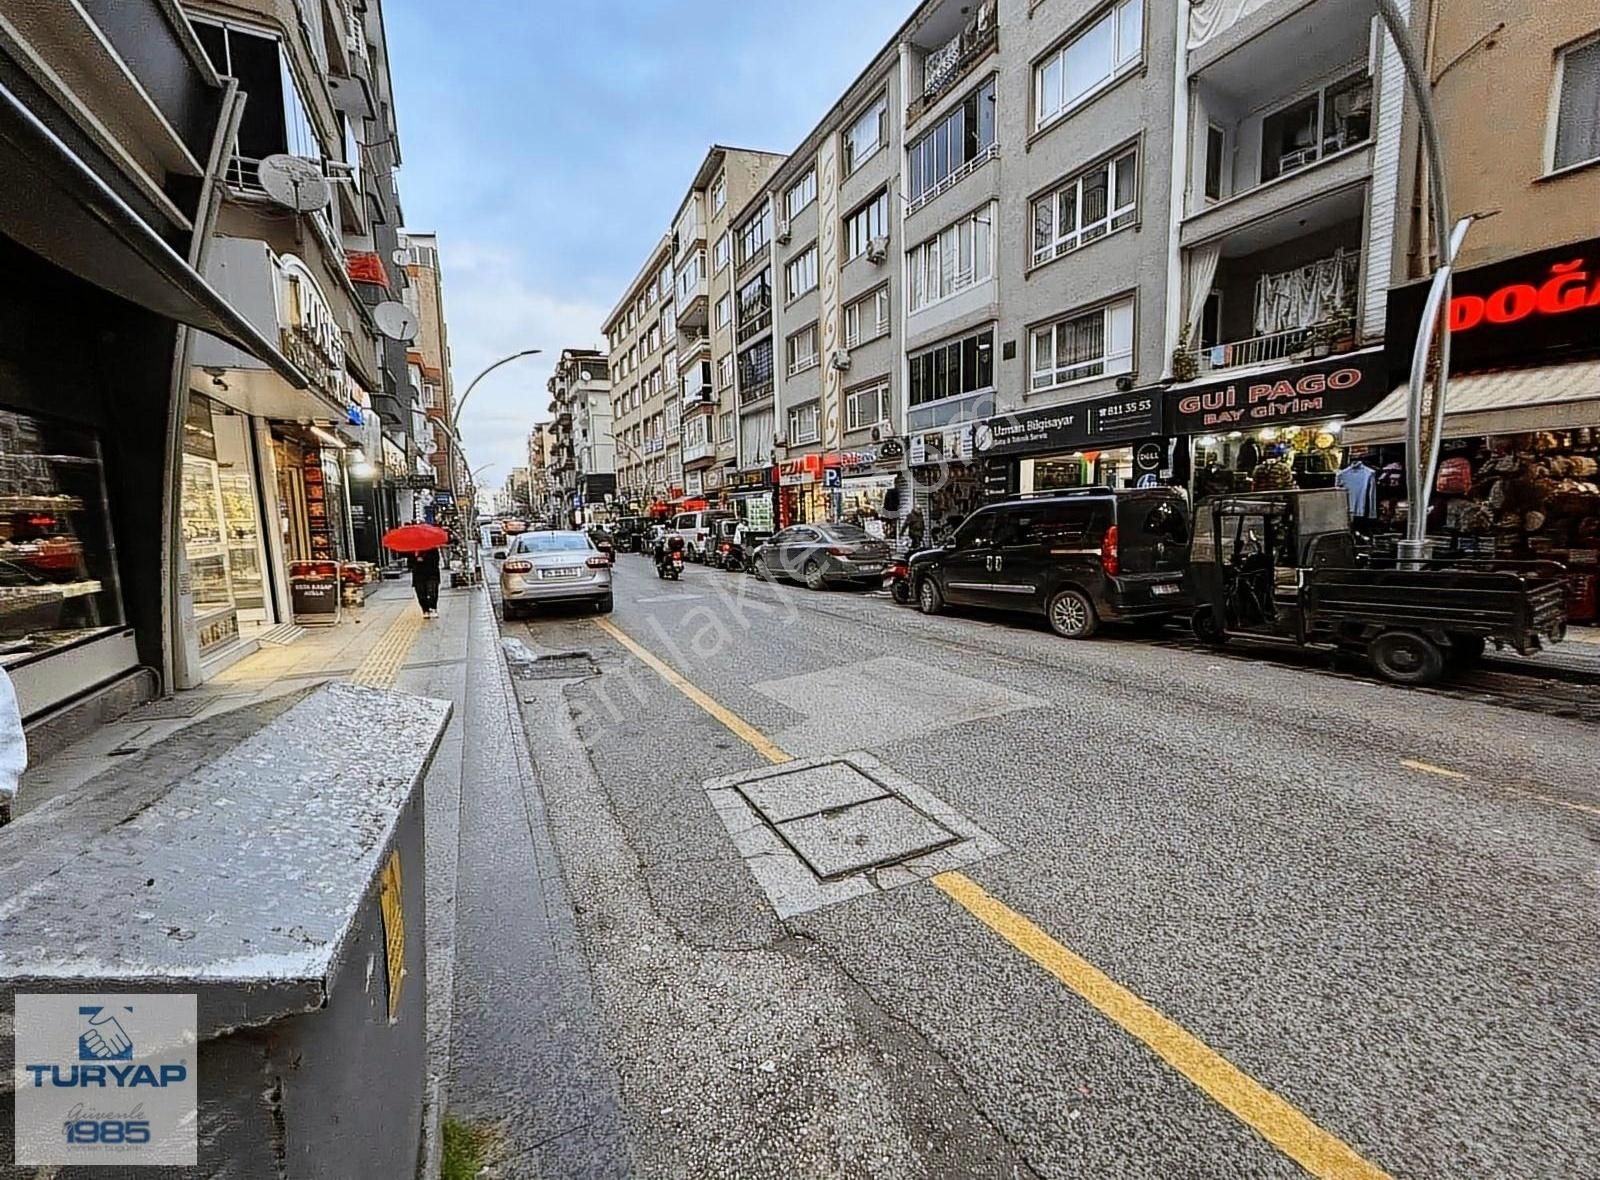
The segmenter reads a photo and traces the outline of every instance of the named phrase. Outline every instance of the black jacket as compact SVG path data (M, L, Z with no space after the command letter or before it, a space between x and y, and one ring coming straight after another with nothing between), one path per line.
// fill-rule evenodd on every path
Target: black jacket
M440 555L438 550L433 550L420 554L414 555L409 559L413 586L437 583L440 579Z

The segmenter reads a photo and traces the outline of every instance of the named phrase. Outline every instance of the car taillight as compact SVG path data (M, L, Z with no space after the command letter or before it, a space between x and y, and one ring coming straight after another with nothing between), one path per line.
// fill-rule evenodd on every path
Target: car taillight
M1101 548L1101 556L1102 568L1107 576L1115 576L1119 573L1120 565L1118 527L1114 525L1108 528L1104 536Z
M850 555L850 550L839 547L830 547L827 551L829 555L837 557L846 557Z
M612 564L609 558L603 555L589 558L585 564L590 568L604 568L608 567Z
M517 574L532 572L533 566L531 562L523 560L509 560L504 563L502 567L504 572Z
M720 553L727 554L731 552L731 543L723 542L718 547Z

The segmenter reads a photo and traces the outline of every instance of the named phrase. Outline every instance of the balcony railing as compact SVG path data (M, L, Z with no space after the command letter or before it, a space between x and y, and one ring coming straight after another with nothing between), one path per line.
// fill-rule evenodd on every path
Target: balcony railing
M772 396L774 384L772 377L763 380L747 384L741 385L739 401L742 407L763 400Z
M772 306L770 297L759 300L747 307L740 307L738 320L737 339L742 342L769 328L772 323Z
M1222 343L1194 350L1191 354L1196 375L1292 360L1311 359L1346 350L1354 344L1354 321L1327 320L1321 322L1236 341Z
M998 46L998 31L993 0L989 0L980 7L977 17L953 39L929 54L924 62L925 80L923 92L908 105L906 115L907 126L915 123L939 98L964 79L976 64Z

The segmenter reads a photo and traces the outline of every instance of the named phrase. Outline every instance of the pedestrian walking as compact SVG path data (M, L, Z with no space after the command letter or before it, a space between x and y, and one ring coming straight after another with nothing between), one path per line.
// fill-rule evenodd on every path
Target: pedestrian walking
M440 584L440 550L434 549L412 555L409 560L412 576L412 585L424 617L436 617Z
M21 776L27 765L27 744L18 702L12 681L4 670L0 670L0 828L11 822L13 805Z

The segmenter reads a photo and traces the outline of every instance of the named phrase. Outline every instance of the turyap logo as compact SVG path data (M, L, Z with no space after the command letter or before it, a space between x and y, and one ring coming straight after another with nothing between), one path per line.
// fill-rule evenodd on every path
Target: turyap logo
M16 995L14 1079L16 1118L16 1163L29 1164L197 1165L196 1003L194 995Z
M103 1006L90 1005L79 1007L79 1015L88 1018L88 1028L79 1035L79 1060L92 1062L132 1060L134 1044L113 1013ZM132 1006L125 1006L122 1010L131 1015L133 1011Z

